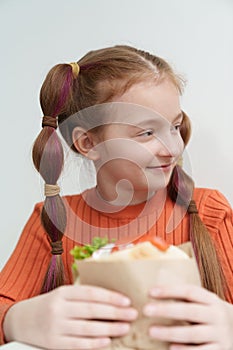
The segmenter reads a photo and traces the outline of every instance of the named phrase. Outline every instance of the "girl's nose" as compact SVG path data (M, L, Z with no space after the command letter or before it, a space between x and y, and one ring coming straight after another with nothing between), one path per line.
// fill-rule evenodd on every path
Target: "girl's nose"
M172 149L170 148L169 148L160 141L159 144L158 152L156 153L160 156L167 157L171 157L175 156L172 154L174 153Z
M162 138L157 138L157 143L158 141L157 148L157 153L159 156L168 157L177 157L182 153L183 149L183 143L181 138L164 137Z

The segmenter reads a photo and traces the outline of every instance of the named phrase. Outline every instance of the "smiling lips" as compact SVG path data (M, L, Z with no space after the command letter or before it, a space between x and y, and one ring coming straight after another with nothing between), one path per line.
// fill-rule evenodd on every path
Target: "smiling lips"
M153 169L151 170L156 169L165 170L169 170L173 164L174 163L170 163L168 164L164 164L156 166L146 167L149 169Z

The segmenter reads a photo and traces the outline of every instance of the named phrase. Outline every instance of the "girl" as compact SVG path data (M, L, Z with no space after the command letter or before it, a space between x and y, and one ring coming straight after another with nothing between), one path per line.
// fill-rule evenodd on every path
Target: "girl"
M193 244L199 266L203 287L186 286L170 288L155 285L147 294L155 300L145 305L143 312L149 317L159 316L190 322L188 326L151 326L148 336L170 342L170 349L228 350L233 348L233 280L232 276L233 244L232 210L226 200L218 191L203 189L194 189L193 182L178 165L180 157L190 137L190 120L180 107L179 96L182 91L183 81L163 59L128 46L118 46L90 52L77 63L60 64L52 68L43 84L40 97L43 114L42 129L34 144L32 160L45 182L45 202L36 205L12 256L1 273L1 342L20 341L49 349L90 349L110 346L111 338L127 334L131 322L136 319L137 313L126 296L96 287L72 285L70 249L77 243L89 243L94 236L106 236L110 239L115 238L120 242L130 242L156 235L161 237L171 244L178 244L191 240ZM74 151L93 161L96 169L96 186L79 195L60 197L57 182L61 173L64 159L62 146L56 130L57 126L69 146ZM177 300L174 304L163 302L170 297Z

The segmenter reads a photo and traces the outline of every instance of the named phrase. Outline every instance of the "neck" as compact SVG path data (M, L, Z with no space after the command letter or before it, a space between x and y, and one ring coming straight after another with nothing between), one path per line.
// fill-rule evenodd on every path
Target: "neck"
M122 179L119 183L110 190L110 189L97 183L96 190L97 196L102 200L114 206L122 206L135 205L140 203L145 202L151 198L155 193L156 192L144 191L135 191L131 184L127 181Z

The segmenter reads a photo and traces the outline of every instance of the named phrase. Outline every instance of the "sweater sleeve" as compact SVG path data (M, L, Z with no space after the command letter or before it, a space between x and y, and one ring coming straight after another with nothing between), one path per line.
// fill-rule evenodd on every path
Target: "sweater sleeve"
M230 205L226 199L219 191L215 190L207 190L204 192L202 192L200 200L199 209L199 213L201 218L207 227L214 241L216 248L223 270L226 279L227 285L227 300L233 304L233 211Z
M4 317L9 308L16 302L33 296L39 294L43 279L45 275L50 258L50 254L49 253L50 249L48 241L45 237L45 233L40 220L41 205L37 204L35 207L33 212L25 226L17 244L12 254L0 274L0 344L4 344L3 325Z

